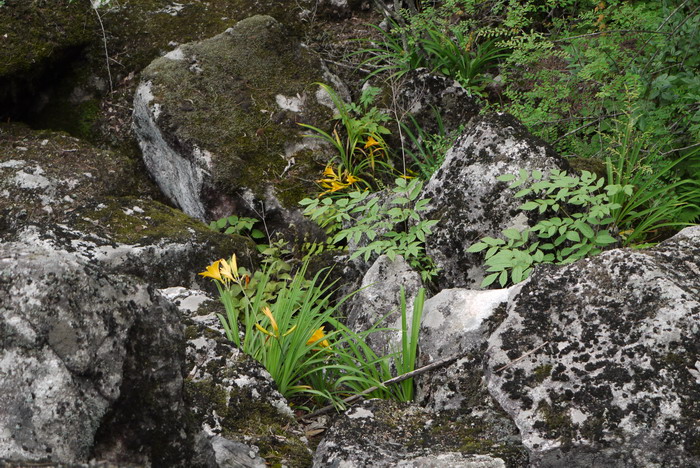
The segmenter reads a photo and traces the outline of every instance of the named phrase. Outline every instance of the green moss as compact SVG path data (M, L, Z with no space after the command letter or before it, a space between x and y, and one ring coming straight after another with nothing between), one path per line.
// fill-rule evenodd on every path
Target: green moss
M61 0L38 1L16 0L6 0L5 4L0 10L0 30L2 41L0 49L0 77L14 76L26 79L30 76L36 76L36 71L42 69L42 64L60 59L64 50L86 44L93 38L90 26L95 21L88 0L69 2Z
M603 178L607 177L607 171L605 163L601 159L597 158L589 158L576 157L568 159L568 161L571 167L579 173L585 170Z
M545 364L538 367L534 369L533 373L535 377L535 382L542 383L546 378L550 376L553 368L552 364Z
M294 168L282 176L288 162L282 157L290 145L300 142L304 132L297 124L298 115L280 109L276 101L277 94L294 97L306 88L311 98L307 100L304 118L317 122L330 119L329 109L315 103L312 83L321 79L319 61L297 43L281 25L268 16L256 16L241 22L230 32L196 44L181 46L185 56L195 56L201 72L193 72L190 60L180 61L163 58L153 62L142 75L153 82L153 92L158 102L171 112L160 124L170 126L179 140L205 148L215 154L215 184L220 192L234 194L242 187L250 188L257 196L262 197L265 189L271 184L279 188L279 195L285 206L291 206L315 190L313 183L302 182L315 179L319 170L310 151L296 154ZM274 75L270 70L285 70Z
M206 421L206 415L215 412L221 419L222 435L233 440L245 439L258 446L260 455L272 466L307 467L311 465L311 456L305 444L285 428L293 421L282 416L277 409L261 400L252 399L244 392L233 392L229 394L220 386L211 381L194 382L188 379L185 383L186 398L202 412L194 417L198 425Z
M544 427L540 428L547 438L554 439L558 439L565 444L570 442L574 431L573 424L566 408L558 408L542 400L539 404L537 410L542 416Z

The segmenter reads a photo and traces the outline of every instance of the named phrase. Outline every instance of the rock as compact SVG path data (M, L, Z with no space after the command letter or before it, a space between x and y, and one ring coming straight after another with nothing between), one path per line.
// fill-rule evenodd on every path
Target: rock
M84 26L92 21L92 12L86 6L88 2L78 1L65 4L60 7L44 2L28 2L21 0L6 0L0 10L0 22L3 26L0 51L0 103L14 102L14 104L0 105L0 121L4 121L9 114L22 110L22 106L27 106L21 99L31 97L24 94L28 91L35 91L42 74L55 69L61 62L77 55L81 47L90 42L92 38L92 30Z
M467 124L471 119L479 114L480 108L479 100L473 96L456 81L450 78L432 73L427 68L422 68L409 71L404 75L400 90L397 97L398 107L406 110L426 133L433 134L438 134L440 130L434 112L438 112L442 121L444 131L448 133L452 132ZM409 128L414 128L410 121L405 121Z
M369 400L351 408L337 418L320 443L314 456L313 468L394 467L463 467L467 468L526 467L527 452L512 439L513 434L505 435L496 433L482 423L478 417L462 417L453 412L432 413L418 406L384 400Z
M263 212L270 230L289 230L291 224L298 227L297 237L303 238L301 225L307 225L295 203L315 189L307 182L317 178L321 164L314 159L327 157L315 151L318 139L302 136L308 132L297 124L301 121L323 127L332 114L314 82L329 81L319 61L284 29L282 25L269 16L255 16L242 21L222 34L198 43L185 44L156 60L144 70L134 102L134 127L149 171L167 197L187 214L199 219L215 219L231 213Z
M0 458L29 463L47 460L64 463L85 463L89 458L124 463L154 464L158 466L185 466L188 442L185 431L181 371L184 361L182 329L177 311L156 291L126 276L112 275L65 250L50 249L29 237L20 242L0 244L0 368Z
M61 219L66 213L97 197L113 195L125 195L129 192L138 193L138 177L135 163L115 153L98 149L86 143L62 133L47 131L35 131L18 124L0 124L0 225L0 237L15 231L25 223L34 222L44 222Z
M386 255L382 255L373 264L362 279L358 292L352 296L347 307L347 326L352 330L358 333L366 331L375 326L384 318L378 328L387 328L396 330L372 333L367 338L366 343L380 356L386 355L401 350L401 335L402 319L400 293L402 286L405 292L407 311L407 322L410 328L413 315L413 302L422 286L420 274L415 271L398 255L392 263Z
M425 214L425 219L440 219L427 241L427 251L442 271L437 283L440 289L458 287L479 288L485 274L482 255L465 252L468 247L485 236L499 237L502 230L511 227L522 228L536 224L533 213L526 215L518 210L524 199L515 199L506 182L496 181L497 176L510 173L517 174L520 169L548 171L554 169L567 169L567 163L556 155L543 141L531 136L519 122L509 115L491 114L475 118L449 151L441 167L424 187L423 198L433 198Z
M199 291L194 291L183 288L169 288L162 291L164 295L174 302L186 317L187 351L187 377L185 381L186 401L198 428L196 461L207 467L251 467L266 466L264 461L278 463L292 467L307 467L312 459L307 441L284 397L279 393L269 373L258 363L243 353L226 340L217 313L225 313L222 304Z
M502 318L508 299L519 291L519 285L506 289L482 291L460 289L444 290L425 302L419 339L420 347L420 357L418 367L452 357L458 357L456 362L416 378L416 401L433 410L459 410L467 414L476 410L493 413L493 421L504 419L502 412L498 411L498 405L494 404L482 382L483 355L489 335Z
M107 273L132 275L157 287L168 287L178 285L192 286L199 285L215 290L209 282L197 275L216 259L229 257L234 253L238 254L242 266L250 268L257 264L257 253L251 240L240 236L229 236L211 231L206 226L174 209L156 202L128 197L100 199L74 211L59 225L27 225L12 236L15 240L26 239L52 250L67 250L83 261L95 264Z
M506 318L489 339L486 377L489 391L516 423L531 454L532 467L663 467L700 466L700 373L698 359L700 350L700 226L693 226L649 250L614 250L562 267L551 266L538 268L508 305Z

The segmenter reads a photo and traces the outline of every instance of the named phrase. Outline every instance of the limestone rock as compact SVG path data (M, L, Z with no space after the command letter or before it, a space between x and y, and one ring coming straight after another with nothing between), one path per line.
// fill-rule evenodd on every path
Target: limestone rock
M159 294L145 285L125 276L111 275L67 251L49 248L28 237L21 242L0 244L0 408L0 458L27 462L43 460L66 463L84 463L91 457L125 463L154 463L171 466L184 466L188 441L181 429L187 426L182 411L182 367L184 360L182 331L177 311Z
M511 227L522 228L537 222L516 209L523 203L522 199L515 199L507 184L496 180L498 176L509 173L517 174L520 169L546 171L566 168L566 163L551 150L544 142L529 135L523 125L509 115L491 114L475 118L447 153L444 163L425 186L423 196L432 200L425 214L426 219L441 219L427 242L427 251L442 270L438 283L441 288L458 287L478 288L485 275L482 257L478 254L467 253L466 249L484 236L499 237L502 230Z
M382 400L368 400L352 408L336 419L319 445L313 459L313 468L410 467L420 467L511 468L527 466L527 452L513 438L513 434L501 434L494 432L477 417L464 417L452 412L433 413L418 406Z
M507 302L520 288L518 285L508 289L481 291L461 289L452 289L444 290L426 301L421 324L419 366L451 357L459 357L455 362L417 378L416 399L431 410L459 410L468 414L475 411L492 414L492 419L502 425L508 425L498 407L491 398L482 382L483 355L489 335L502 318Z
M480 112L480 106L478 99L472 96L459 83L452 79L441 75L431 73L428 69L423 68L410 71L404 75L400 90L397 97L399 108L404 109L411 115L426 133L438 133L439 129L434 112L438 111L442 121L444 131L448 133L457 130L461 125L465 125Z
M197 274L202 271L213 261L237 253L243 266L251 267L257 263L257 255L251 240L238 236L229 236L211 231L201 223L186 216L179 211L156 202L128 197L99 199L80 208L69 214L61 225L45 224L29 224L9 238L16 239L28 239L49 249L69 251L84 261L97 264L105 273L134 275L156 287L168 287L178 285L211 287L210 282L204 281Z
M377 324L382 318L386 317L379 327L396 330L373 333L368 336L366 342L379 356L389 354L401 349L401 328L402 322L400 296L401 287L403 287L406 295L407 321L409 328L413 317L413 302L422 284L420 274L415 271L398 255L392 263L387 256L382 255L372 265L362 279L358 292L351 297L347 309L347 327L358 333L368 330Z
M296 124L303 122L323 127L332 114L313 82L328 81L320 62L276 21L268 16L255 16L240 22L220 35L197 43L185 44L156 60L144 70L134 101L134 127L149 171L167 197L187 214L199 219L216 219L232 212L243 213L263 212L271 229L290 229L290 225L301 226L305 222L296 207L296 202L305 196L312 185L299 181L316 179L322 164L314 159L328 157L317 151L319 140L304 136L308 131Z
M508 305L507 317L488 340L487 380L489 391L516 423L531 454L534 467L627 467L634 466L655 467L700 466L700 376L698 369L700 332L700 225L683 230L672 238L649 250L612 250L567 266L538 268Z

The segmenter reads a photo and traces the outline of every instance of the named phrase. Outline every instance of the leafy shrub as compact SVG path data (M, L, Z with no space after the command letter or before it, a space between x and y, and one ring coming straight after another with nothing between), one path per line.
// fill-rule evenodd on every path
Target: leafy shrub
M392 197L384 203L376 196L370 196L370 192L352 192L343 197L306 199L299 203L306 208L303 213L319 223L331 237L329 243L339 245L344 242L353 243L357 246L350 259L363 256L366 261L383 254L394 260L397 255L401 255L413 267L420 271L423 280L430 280L438 271L426 253L424 244L437 220L422 220L420 213L425 211L430 199L417 200L423 185L419 179L408 180L401 178L395 180L396 186L391 190Z
M353 53L357 55L370 55L359 66L376 66L367 76L370 78L380 73L389 72L390 77L400 76L413 69L425 67L453 78L469 91L481 95L485 86L491 79L484 73L508 55L505 48L499 46L495 39L485 39L479 42L473 34L466 35L458 28L452 28L446 21L432 20L430 16L422 15L422 21L414 24L409 16L407 25L402 26L390 20L391 30L385 31L378 26L373 26L380 34L381 40Z
M607 246L617 241L606 227L613 222L612 213L622 205L609 201L611 197L621 192L632 194L633 186L608 185L604 187L605 180L585 171L579 176L568 175L564 171L552 170L546 179L540 171L529 172L521 169L519 176L508 174L498 178L502 181L513 181L509 188L520 187L531 179L535 181L514 194L517 199L534 193L541 197L522 204L519 208L525 211L537 210L539 214L550 213L550 217L539 222L535 226L520 231L516 229L504 229L503 234L506 240L487 236L468 248L467 252L480 252L485 250L485 264L489 273L482 282L482 287L488 286L497 280L502 287L510 281L516 283L528 277L535 263L570 263L585 257L598 254Z

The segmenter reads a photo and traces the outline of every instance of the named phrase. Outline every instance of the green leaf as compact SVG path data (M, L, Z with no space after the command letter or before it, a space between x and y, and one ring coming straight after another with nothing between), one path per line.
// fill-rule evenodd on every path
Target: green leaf
M612 244L617 242L617 240L611 236L607 230L603 230L605 231L601 231L596 235L595 240L595 244L598 245L607 245Z
M506 229L502 231L503 234L506 238L515 240L519 240L521 237L521 231L518 230L513 228L509 228L511 229Z
M466 251L471 253L475 253L480 252L484 250L489 247L489 245L483 242L477 242L469 247Z
M492 273L494 274L487 275L484 279L481 284L481 287L484 288L490 285L497 279L499 274L497 273Z
M568 240L574 242L579 242L581 239L579 233L575 231L567 231L565 235Z

